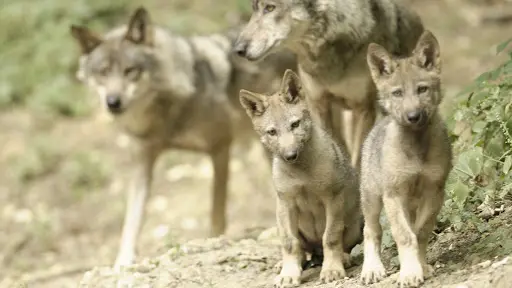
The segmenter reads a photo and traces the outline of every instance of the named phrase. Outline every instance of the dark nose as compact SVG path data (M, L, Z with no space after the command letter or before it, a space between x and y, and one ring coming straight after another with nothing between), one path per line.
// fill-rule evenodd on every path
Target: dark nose
M297 160L298 156L298 155L297 151L290 151L285 153L284 158L287 161L293 161Z
M241 57L245 57L247 52L247 48L248 46L247 42L239 40L239 41L236 42L233 49L236 54Z
M118 110L121 108L121 99L119 95L107 95L106 100L106 102L108 107L111 111Z
M407 113L407 119L411 124L415 124L421 121L422 116L422 112L419 110L415 110L417 111L414 111Z

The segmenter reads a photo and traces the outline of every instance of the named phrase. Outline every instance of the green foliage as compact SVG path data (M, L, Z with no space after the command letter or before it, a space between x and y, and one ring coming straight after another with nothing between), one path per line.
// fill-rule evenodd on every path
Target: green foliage
M101 154L97 152L88 151L86 152L79 152L73 155L69 160L64 163L62 168L63 178L66 179L69 184L71 192L79 199L88 194L105 186L110 179L111 171L111 167L107 164L110 163L103 158Z
M495 69L484 73L477 78L472 85L457 96L457 104L454 111L447 121L452 133L454 153L454 167L450 174L446 188L447 198L442 215L441 221L449 221L456 228L461 228L464 223L472 223L480 230L487 229L475 214L477 207L485 214L493 213L495 205L507 198L512 188L512 115L511 111L512 99L512 52L508 51L510 58ZM498 46L497 51L503 53L511 42L512 38Z
M13 173L20 183L27 183L54 172L58 167L62 156L53 141L47 137L40 136L35 138L26 153L22 154L13 161Z
M0 12L0 62L3 66L0 70L0 107L6 107L28 104L30 108L35 108L45 113L51 112L62 116L75 116L86 115L90 109L85 100L86 95L76 81L74 76L78 53L78 47L71 36L69 30L70 24L87 24L93 27L112 25L127 13L126 1L77 0L72 2L45 0L36 1L20 0L16 1L10 0L3 3Z

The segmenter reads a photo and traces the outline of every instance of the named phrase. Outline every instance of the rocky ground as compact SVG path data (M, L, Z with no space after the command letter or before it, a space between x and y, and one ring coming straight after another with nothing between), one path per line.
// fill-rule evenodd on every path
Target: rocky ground
M116 273L110 267L96 268L86 273L80 283L80 287L182 287L190 288L201 287L244 287L248 288L271 287L276 273L275 265L279 260L279 251L275 228L264 231L257 239L230 240L222 238L191 241L171 249L160 257L145 259L138 264L128 267L120 273ZM479 232L475 229L455 233L448 230L432 237L428 254L428 261L435 269L435 275L426 281L423 287L500 288L511 287L512 283L512 235L512 208L490 221L487 232ZM337 287L366 287L358 282L361 269L362 257L359 245L353 251L354 266L348 270L348 279L328 284L320 284L318 280L320 268L316 267L305 271L303 277L303 288L312 287L332 288ZM384 251L384 262L388 267L390 276L380 283L375 284L370 287L394 287L398 269L395 246Z

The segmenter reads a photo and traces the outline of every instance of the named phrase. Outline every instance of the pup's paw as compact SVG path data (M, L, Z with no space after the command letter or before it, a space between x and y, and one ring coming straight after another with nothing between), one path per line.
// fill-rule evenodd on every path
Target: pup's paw
M398 283L401 288L412 287L417 287L424 282L424 276L423 269L419 263L416 265L411 265L411 263L407 263L410 265L405 265L401 267L398 280Z
M298 287L300 284L300 276L292 276L282 275L278 275L275 279L274 283L274 287L277 288L294 287Z
M344 252L343 263L343 264L345 268L349 268L353 265L351 257L349 253Z
M361 274L361 282L366 285L379 282L380 281L386 277L386 271L381 261L380 260L378 260L373 261L364 261L363 266Z
M344 269L343 268L333 269L325 268L327 269L322 268L320 275L320 281L323 283L329 283L338 280L340 280L346 277L346 273Z
M279 260L273 267L273 271L277 274L279 274L282 269L282 260Z
M426 264L422 266L423 272L424 274L424 278L427 279L433 276L435 271L434 270L433 266Z

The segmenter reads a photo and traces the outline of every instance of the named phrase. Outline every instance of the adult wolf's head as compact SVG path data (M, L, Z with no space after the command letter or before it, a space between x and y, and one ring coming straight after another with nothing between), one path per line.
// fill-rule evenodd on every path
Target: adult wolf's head
M305 145L311 136L312 122L305 98L304 92L299 78L292 70L287 69L284 74L282 81L281 88L276 92L268 96L244 90L240 90L240 101L242 105L251 119L255 130L260 136L262 142L274 155L279 156L284 160L290 162L296 161L299 157Z
M417 44L411 56L401 59L395 58L380 45L373 43L369 45L367 59L371 74L379 93L379 100L382 106L399 124L416 129L420 129L425 126L436 111L442 99L441 86L441 71L440 50L438 42L434 35L429 31L424 31Z
M234 50L237 54L250 60L257 60L262 58L268 54L274 49L278 48L287 42L291 42L300 38L305 32L309 24L311 9L313 0L252 0L252 15L248 23L241 32L234 46Z
M78 78L94 89L99 95L101 100L112 114L119 114L126 110L131 104L144 97L151 87L150 78L150 73L155 70L156 62L152 52L154 30L147 11L141 7L133 14L127 28L120 29L104 37L96 34L84 27L71 25L71 33L80 45L82 53L77 74Z

